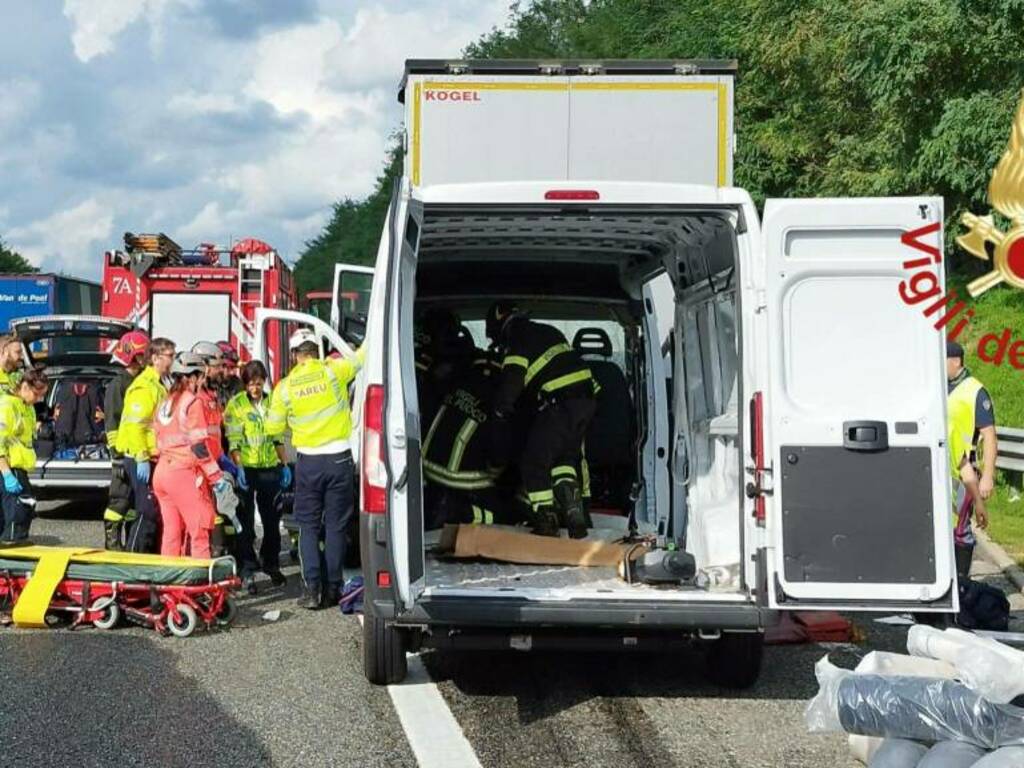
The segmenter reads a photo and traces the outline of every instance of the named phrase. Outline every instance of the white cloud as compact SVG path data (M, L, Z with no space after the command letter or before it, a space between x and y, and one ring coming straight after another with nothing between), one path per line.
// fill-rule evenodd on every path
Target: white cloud
M240 111L242 104L236 95L228 93L204 93L193 90L188 90L175 95L168 101L168 109L175 113L180 113L206 115L228 114Z
M98 56L110 53L119 34L136 21L147 17L151 23L151 41L158 44L163 37L160 22L167 7L176 2L192 5L191 0L65 0L63 9L64 15L73 22L72 41L76 56L84 63Z
M106 248L113 229L113 214L110 206L91 197L72 207L58 211L47 217L9 231L9 240L12 246L34 264L39 265L45 262L69 271L82 273L88 260L100 261L100 252Z
M29 117L31 112L38 104L41 92L41 87L37 81L23 77L18 77L0 82L0 133L6 127Z

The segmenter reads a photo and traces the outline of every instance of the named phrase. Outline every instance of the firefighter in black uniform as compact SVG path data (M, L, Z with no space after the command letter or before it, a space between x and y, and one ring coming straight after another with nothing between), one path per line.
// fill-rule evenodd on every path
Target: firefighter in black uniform
M113 351L113 360L123 366L124 370L106 385L103 408L106 436L112 460L112 472L108 495L108 504L104 514L104 547L109 550L122 550L129 526L137 515L133 509L132 483L123 465L122 456L114 448L123 408L124 396L129 386L144 368L149 338L144 332L136 330L124 334Z
M497 302L489 309L486 319L486 334L501 351L502 369L495 392L493 410L495 421L490 433L499 446L505 434L511 433L513 412L523 418L533 414L518 469L530 507L530 521L535 535L557 536L559 527L566 527L571 538L584 538L587 533L586 517L582 504L577 473L585 433L596 409L594 380L588 367L556 328L529 320L512 302Z
M489 460L488 449L491 443L487 433L492 423L491 405L500 368L488 353L475 348L457 321L436 336L431 346L431 356L435 367L446 372L441 380L448 383L447 391L441 394L438 408L426 431L422 450L428 513L427 528L436 528L446 523L511 524L522 520L522 510L514 499L503 468Z

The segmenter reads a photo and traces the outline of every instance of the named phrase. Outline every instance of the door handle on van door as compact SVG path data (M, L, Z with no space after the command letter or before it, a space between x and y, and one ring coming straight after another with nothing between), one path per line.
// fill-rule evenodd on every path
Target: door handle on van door
M879 421L864 420L862 421L847 421L843 423L843 447L850 450L861 451L881 451L889 448L887 422Z
M404 431L398 430L394 430L392 434L391 444L394 449L404 449L406 446L406 435Z

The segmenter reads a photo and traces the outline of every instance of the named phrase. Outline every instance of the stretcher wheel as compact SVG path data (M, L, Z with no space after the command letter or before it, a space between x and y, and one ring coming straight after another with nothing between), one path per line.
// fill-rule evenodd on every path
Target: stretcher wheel
M168 629L174 636L183 638L191 635L194 631L198 623L198 618L194 609L190 606L186 604L178 604L173 610L168 613L167 622Z
M111 600L106 606L102 608L102 616L92 622L94 627L103 630L109 630L115 627L119 623L121 616L121 610L117 603ZM90 610L99 610L99 605L100 601L97 601Z
M226 627L233 623L237 615L237 605L232 597L226 597L219 612L216 617L217 626Z

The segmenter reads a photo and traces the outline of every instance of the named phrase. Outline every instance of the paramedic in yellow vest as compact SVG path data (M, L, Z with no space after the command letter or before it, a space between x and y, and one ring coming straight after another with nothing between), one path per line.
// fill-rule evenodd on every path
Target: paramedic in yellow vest
M3 528L0 534L0 546L27 545L29 529L35 504L27 472L35 467L36 457L33 446L36 424L35 403L45 399L49 382L41 371L29 371L20 380L15 394L6 393L0 394L0 472L3 478L3 487L0 493L0 505L3 517Z
M361 347L353 359L320 359L318 337L309 329L299 329L288 341L296 363L288 375L274 389L265 425L267 438L279 438L288 428L297 456L295 473L294 518L299 526L299 549L304 591L298 602L299 607L313 609L337 604L342 586L346 526L352 514L353 496L353 464L349 441L352 427L347 389L365 358ZM322 564L319 544L322 533L324 542Z
M993 492L997 443L994 411L991 398L980 382L972 376L964 366L964 349L957 342L947 342L948 418L948 440L951 474L953 480L956 523L954 538L958 579L967 580L976 541L971 526L972 513L982 530L989 524L985 501ZM979 439L982 443L984 456L979 472L977 450Z
M12 394L17 394L17 386L20 379L24 362L24 354L22 345L15 334L0 335L0 392L8 392Z
M241 379L244 389L228 400L224 413L224 425L231 458L245 482L238 489L239 503L238 513L243 529L235 538L234 554L241 574L243 585L250 594L257 594L255 573L260 568L269 576L272 584L279 587L286 585L286 578L280 570L280 518L275 500L279 491L291 487L292 471L286 462L285 450L280 438L272 439L267 435L266 424L269 412L270 397L264 392L269 373L261 361L251 360L242 368ZM258 560L254 549L255 512L258 506L263 528L263 536Z
M157 452L155 434L152 422L157 408L168 393L164 383L174 360L175 347L173 342L165 338L156 338L150 342L147 352L148 365L130 384L125 395L115 448L122 454L126 472L131 483L137 514L137 518L128 536L127 549L133 552L155 552L158 544L157 535L160 524L159 510L152 489L151 475Z

